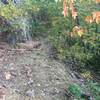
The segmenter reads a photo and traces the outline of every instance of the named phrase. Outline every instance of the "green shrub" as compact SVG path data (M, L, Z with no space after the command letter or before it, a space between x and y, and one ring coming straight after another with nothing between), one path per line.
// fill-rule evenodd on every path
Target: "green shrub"
M52 21L52 29L49 39L50 37L50 39L54 45L54 46L57 50L58 54L58 58L66 61L67 59L71 59L75 62L74 65L78 65L77 67L82 70L85 69L95 69L93 70L99 73L100 69L99 65L100 65L99 61L100 53L100 34L95 31L96 30L95 23L90 24L90 25L86 23L84 19L87 16L93 11L99 10L96 4L93 3L95 2L82 1L81 5L80 2L75 2L76 6L76 9L78 6L77 12L78 10L78 14L80 25L77 27L80 27L85 30L87 31L83 32L83 36L80 36L81 33L78 35L71 37L71 35L70 35L73 30L73 29L76 25L75 21L72 19L70 15L64 18L63 17L61 14L56 15L55 19L53 20ZM91 9L86 10L89 5ZM73 34L78 34L77 32ZM88 31L87 29L89 29L89 33ZM59 8L58 11L60 11ZM98 26L100 25L99 23ZM89 27L87 26L89 25Z
M85 33L85 34L82 38L78 37L78 36L74 38L69 36L68 31L63 28L64 27L64 23L63 26L60 27L60 24L57 24L54 29L50 38L53 43L55 48L57 48L58 53L59 57L59 59L65 59L65 60L69 58L76 59L78 63L79 61L80 63L80 68L82 63L83 64L84 62L85 66L89 65L91 69L91 66L95 68L94 69L98 67L99 70L99 64L100 48L100 34L96 33L93 33L89 34Z
M86 82L85 85L81 86L80 86L76 84L73 84L69 85L68 90L73 96L79 100L86 100L86 98L84 98L83 99L82 94L88 95L92 98L94 99L92 100L100 100L100 84L90 81Z
M82 90L77 84L71 84L68 89L71 94L74 95L77 99L81 98Z

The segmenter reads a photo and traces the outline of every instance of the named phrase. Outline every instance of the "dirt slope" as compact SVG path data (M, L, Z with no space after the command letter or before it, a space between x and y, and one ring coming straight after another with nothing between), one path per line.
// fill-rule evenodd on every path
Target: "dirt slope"
M0 44L0 100L71 100L67 98L65 98L65 90L68 86L68 82L69 83L73 80L69 73L69 72L66 71L65 66L64 64L53 59L50 59L49 57L50 51L50 47L51 47L48 41L42 39L42 40L38 41L41 43L41 46L34 48L30 50L26 50L25 48L17 49L12 49L6 44Z

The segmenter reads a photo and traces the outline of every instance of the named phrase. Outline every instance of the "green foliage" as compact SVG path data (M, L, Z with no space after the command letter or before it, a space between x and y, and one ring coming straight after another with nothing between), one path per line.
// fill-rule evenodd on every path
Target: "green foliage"
M23 3L19 4L13 4L12 2L8 2L10 3L6 5L0 2L0 16L4 17L8 22L13 22L10 24L12 24L10 28L9 29L6 27L7 32L9 30L11 31L15 29L19 29L23 27L20 26L24 26L19 22L17 22L18 18L19 20L23 18L23 17L29 20L29 26L28 26L30 29L31 34L32 32L32 36L42 35L39 33L45 33L46 30L47 32L47 28L50 22L48 22L49 20L48 7L47 9L48 5L47 7L46 4L44 8L44 2L36 1L29 0L25 0ZM4 32L5 31L4 27L2 27L0 25L0 29L1 27ZM47 2L46 3L47 5Z
M88 88L88 89L94 97L95 99L96 100L100 100L100 84L92 82L92 81L88 82L87 81L86 88Z
M25 0L25 2L20 5L15 5L11 2L7 5L1 4L0 2L0 16L2 16L6 18L7 20L11 20L17 17L23 17L23 16L29 19L30 20L29 24L30 32L31 32L33 37L36 36L45 35L49 30L50 36L50 38L54 45L54 46L57 50L58 54L57 54L59 58L64 60L68 59L72 59L76 61L81 69L81 66L85 68L87 68L87 66L89 66L88 68L93 69L97 69L99 74L100 68L99 69L100 46L100 38L99 29L100 25L95 26L97 25L95 23L91 24L88 24L84 21L85 17L91 14L91 12L95 11L99 11L100 9L97 4L96 4L91 0L82 0L80 1L76 0L75 2L75 6L77 13L78 11L78 16L79 26L82 28L87 30L82 37L79 36L71 37L70 34L75 26L77 25L76 20L72 19L72 18L69 11L68 14L69 15L65 18L64 19L61 13L63 9L62 6L62 1L58 0L56 3L55 0ZM18 23L16 23L11 26L14 26L10 28L10 30L13 28L20 28L21 25L18 25ZM96 28L98 28L98 33L96 32Z
M22 15L22 13L21 9L19 9L14 5L10 2L8 5L0 4L0 16L2 16L6 18L7 19L11 19Z
M59 9L59 7L56 2L52 0L52 1L47 0L45 1L43 0L39 1L35 0L37 1L33 1L33 6L37 8L37 10L30 10L30 12L29 12L31 15L31 19L30 26L31 24L32 33L33 37L40 36L48 36L49 31L50 31L53 18L60 13L60 11L56 9Z
M28 16L28 15L31 11L35 12L34 11L38 10L38 8L36 4L30 0L25 0L23 3L19 4L15 4L11 1L8 2L10 3L6 5L0 2L0 15L8 19L11 19L16 17L25 16L25 15Z
M79 66L80 68L82 64L85 64L86 67L87 65L95 69L95 68L99 71L98 69L100 69L99 67L100 63L99 65L100 48L99 49L100 45L100 37L99 39L100 35L100 34L95 33L91 34L87 34L83 36L85 37L81 38L77 37L78 38L72 38L68 35L66 34L69 34L65 31L66 32L61 33L63 32L59 33L61 32L58 32L54 34L53 32L53 37L51 37L51 41L53 41L54 45L57 49L59 54L58 54L60 59L70 59L68 58L76 59L78 64L79 61L80 66Z
M77 98L79 98L77 99L81 98L82 91L80 87L79 86L75 84L71 84L68 89L70 92L71 93Z
M99 68L100 62L99 64L100 50L100 34L95 32L96 28L95 23L92 24L88 27L87 23L85 21L85 17L89 15L92 11L95 11L99 9L95 3L93 2L82 1L81 3L76 1L75 4L76 4L76 8L78 12L78 14L80 26L81 27L84 29L89 29L89 33L88 31L84 32L82 37L78 36L78 35L74 37L75 36L71 37L70 35L72 31L72 30L76 24L75 20L73 20L70 16L70 15L65 18L62 17L62 15L57 14L54 20L52 20L52 29L50 37L50 40L53 42L54 46L57 50L58 54L58 58L66 61L66 59L71 59L75 62L74 64L79 66L76 67L80 70L87 69L95 69L93 70L99 73L100 71L100 66ZM87 6L88 7L93 8L87 10ZM60 11L59 9L56 10ZM76 34L78 33L73 33ZM98 26L99 28L99 25Z
M100 100L100 84L92 82L93 81L89 81L85 83L86 84L82 86L76 85L78 84L73 84L69 85L68 89L71 94L76 98L79 100L87 100L84 98L82 98L82 94L83 94L86 92L84 91L88 91L85 93L89 93L91 94L89 95L95 99L92 100ZM85 94L87 95L89 94Z

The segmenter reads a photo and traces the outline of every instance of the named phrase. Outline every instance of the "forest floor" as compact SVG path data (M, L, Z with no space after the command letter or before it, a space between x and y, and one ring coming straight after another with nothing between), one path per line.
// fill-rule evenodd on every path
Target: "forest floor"
M0 43L0 100L72 100L65 97L66 91L65 91L70 83L77 79L75 79L71 78L73 77L71 76L68 68L65 68L65 66L63 63L52 58L50 58L51 53L50 48L51 50L51 46L49 42L45 39L41 39L40 38L39 43L42 44L37 47L29 49L24 48L16 49L12 49L9 45L4 43Z

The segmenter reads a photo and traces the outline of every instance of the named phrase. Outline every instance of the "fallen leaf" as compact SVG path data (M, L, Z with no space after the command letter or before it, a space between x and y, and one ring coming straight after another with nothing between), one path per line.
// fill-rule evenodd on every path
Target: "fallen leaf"
M5 76L6 80L10 80L11 78L11 73L9 72L5 72Z
M92 16L87 16L85 19L86 22L91 24L93 21L93 20Z

